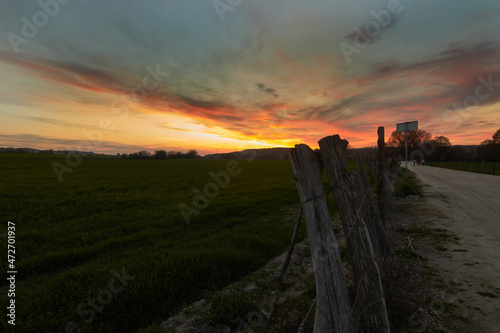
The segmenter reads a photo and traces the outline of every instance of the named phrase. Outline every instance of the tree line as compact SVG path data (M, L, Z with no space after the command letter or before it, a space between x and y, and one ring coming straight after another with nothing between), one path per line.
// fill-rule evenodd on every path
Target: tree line
M196 150L192 149L185 153L178 151L173 151L157 150L152 153L145 150L129 154L125 153L121 154L119 153L116 155L126 159L160 159L158 160L167 159L186 159L199 158L201 157ZM57 150L51 149L41 150L29 148L24 148L0 147L0 153L25 153L36 154L60 154L58 155L67 154L94 155L100 155L104 156L106 154L96 154L92 152L83 152L67 150Z
M500 161L500 129L493 134L492 139L484 140L477 148L466 149L462 146L452 146L450 140L445 136L440 136L432 137L431 133L424 130L408 131L408 154L410 160L417 159L424 159L428 161L474 160L496 161ZM388 150L392 153L393 157L405 156L405 148L406 144L405 137L405 132L401 132L393 131L386 146L393 148Z
M129 154L124 154L120 155L124 158L133 159L155 159L159 160L170 159L188 159L199 158L201 157L196 150L192 149L185 153L178 151L174 151L156 150L153 154L145 150Z

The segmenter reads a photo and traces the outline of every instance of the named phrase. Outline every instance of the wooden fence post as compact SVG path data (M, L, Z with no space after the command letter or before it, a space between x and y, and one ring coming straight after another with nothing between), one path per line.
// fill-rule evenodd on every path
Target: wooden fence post
M329 214L322 182L322 166L321 162L311 149L306 145L301 144L292 149L291 161L295 176L295 180L305 215L315 275L316 287L316 311L314 325L314 333L333 332L337 333L354 332L354 327L346 284L342 269L340 253Z
M388 316L382 284L376 256L367 225L362 212L361 203L365 198L365 192L358 173L349 171L345 153L348 143L337 135L323 138L319 142L322 159L331 185L333 189L347 242L357 288L356 297L355 315L356 331L362 328L368 331L385 332L390 332Z
M360 208L361 216L367 225L371 240L377 259L381 257L390 254L390 249L383 223L378 211L369 181L365 163L363 156L359 156L358 159L359 173L362 183L362 189L364 189L364 195L362 200L360 203Z
M386 205L385 207L387 197L386 196L386 176L387 172L385 164L385 128L383 127L378 127L377 133L378 135L378 142L377 140L378 148L377 161L376 174L376 178L377 186L376 184L377 204L378 208L382 222L385 226L387 216Z

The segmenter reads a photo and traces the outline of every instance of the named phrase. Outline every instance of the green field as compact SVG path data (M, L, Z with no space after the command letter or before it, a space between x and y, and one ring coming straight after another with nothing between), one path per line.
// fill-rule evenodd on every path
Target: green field
M436 167L448 168L450 169L473 172L480 173L500 175L500 162L484 162L484 169L483 166L483 162L471 162L449 161L444 162L426 162L426 165Z
M264 265L269 259L285 250L289 243L299 203L291 166L289 160L239 160L240 174L231 177L229 185L220 191L198 215L192 215L190 224L186 224L178 208L180 202L193 206L193 187L202 190L206 184L212 182L208 172L218 172L227 168L229 160L161 160L85 159L73 172L64 174L64 182L59 182L51 166L54 159L0 154L0 187L2 224L0 228L4 275L7 270L7 221L15 222L16 248L16 332L64 332L73 325L85 332L131 332L172 314L203 295L205 291L218 289ZM6 275L3 277L1 302L3 309L8 305ZM4 314L0 322L0 332L13 331ZM122 283L114 276L123 274L131 276ZM300 233L300 239L306 235L304 226ZM97 304L92 305L92 299L98 299Z

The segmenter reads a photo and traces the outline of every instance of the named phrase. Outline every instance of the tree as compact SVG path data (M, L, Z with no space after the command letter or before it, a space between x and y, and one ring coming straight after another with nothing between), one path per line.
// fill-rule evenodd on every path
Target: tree
M151 157L151 153L150 153L147 151L140 151L137 153L140 159L147 159Z
M433 139L434 143L436 146L437 147L447 147L451 146L451 142L450 142L449 138L448 138L444 136L438 136Z
M197 150L192 149L188 151L189 152L185 154L185 158L196 158L201 157L198 154Z
M500 144L500 129L498 129L495 134L493 134L492 138L494 143L499 144Z
M415 131L408 131L408 151L409 157L413 151L421 150L423 145L427 145L433 141L431 139L432 135L424 130L417 130ZM405 132L394 131L392 132L387 144L390 147L395 147L398 149L398 153L402 156L405 156L405 149L406 145L405 136Z
M493 134L492 139L484 140L478 148L478 156L483 159L490 161L500 161L500 129Z
M129 158L132 159L147 159L151 158L151 153L150 153L147 151L138 151L140 152L133 153L129 155Z
M154 158L160 160L166 159L167 157L167 152L164 150L156 150L154 154Z
M438 136L433 139L433 144L434 142L435 149L432 155L432 157L436 160L443 160L449 158L451 148L451 144L450 139L444 136Z

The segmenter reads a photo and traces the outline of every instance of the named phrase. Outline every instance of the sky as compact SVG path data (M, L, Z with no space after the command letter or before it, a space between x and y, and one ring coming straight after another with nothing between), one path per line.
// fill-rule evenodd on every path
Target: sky
M500 124L500 0L388 0L308 0L157 0L143 1L121 0L48 0L32 1L2 0L0 7L0 147L83 150L101 153L128 153L140 150L197 150L201 154L236 151L248 148L289 147L302 142L317 148L317 141L328 135L338 134L356 148L376 145L377 126L386 126L386 137L402 122L418 120L420 128L436 136L445 135L455 144L477 144L491 137Z

